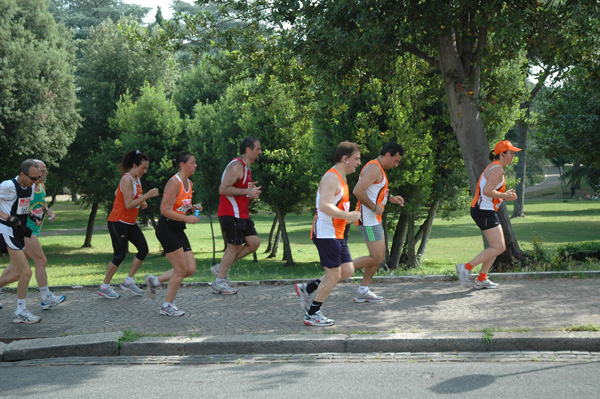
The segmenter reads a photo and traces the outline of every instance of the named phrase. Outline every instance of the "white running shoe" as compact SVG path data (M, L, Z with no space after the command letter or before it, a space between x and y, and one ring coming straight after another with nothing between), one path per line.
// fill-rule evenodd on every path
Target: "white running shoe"
M138 287L135 283L127 284L126 280L120 286L121 289L130 291L133 295L140 296L144 295L144 291Z
M211 288L217 293L225 295L232 295L237 293L237 289L236 289L232 287L225 281L218 283L216 281L212 284Z
M101 285L97 291L98 295L99 295L108 299L117 299L121 296L115 292L112 286L108 286L108 288L104 289L103 289Z
M499 284L492 282L487 278L483 281L480 281L476 278L473 284L473 288L477 290L486 289L495 289L499 287Z
M466 287L470 287L469 277L471 273L470 271L465 268L465 264L461 263L456 265L457 274L461 284Z
M319 309L314 315L310 315L307 313L305 313L304 320L304 324L310 326L320 326L322 327L334 325L335 321L331 319L329 319L322 315L321 311Z
M13 314L13 323L17 324L21 323L28 324L32 324L37 323L42 319L38 316L36 316L32 314L26 309L25 309L18 314Z
M361 294L357 291L354 297L353 296L353 301L356 303L371 302L382 302L384 297L374 294L369 288L365 293Z
M174 304L172 304L165 306L161 306L160 314L162 315L178 317L176 316L183 316L184 312L178 309Z
M49 292L45 299L44 297L41 302L41 306L43 310L46 310L65 301L67 297L63 295L59 297L60 296L56 296L51 292Z

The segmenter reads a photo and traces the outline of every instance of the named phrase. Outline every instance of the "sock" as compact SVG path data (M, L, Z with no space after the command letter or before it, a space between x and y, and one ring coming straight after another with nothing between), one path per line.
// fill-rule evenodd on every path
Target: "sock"
M308 284L307 283L306 291L310 294L315 291L316 291L321 281L322 280L318 279L312 282Z
M44 299L48 297L50 292L48 286L44 287L39 287L39 288L41 295L42 299Z
M15 313L15 314L19 314L24 310L26 309L26 299L17 299L17 309Z
M368 290L368 286L359 286L358 291L359 294L363 294L367 292Z
M319 311L321 306L323 303L321 302L313 301L307 313L310 315L314 315L317 311Z
M216 278L215 281L216 284L219 284L227 281L226 279L222 279Z
M100 289L109 289L107 288L111 285L109 284L102 283L100 287L102 288Z
M160 286L160 282L158 278L156 276L152 276L152 284L157 287Z
M135 278L127 276L129 277L126 277L124 281L126 285L129 285L134 284L134 279Z
M466 263L465 265L465 269L466 269L470 271L474 268L473 267L470 263Z
M166 302L164 302L162 306L164 308L168 307L168 306L172 305L172 303Z
M480 273L478 277L478 281L480 281L481 282L486 280L487 278L487 274L483 273Z

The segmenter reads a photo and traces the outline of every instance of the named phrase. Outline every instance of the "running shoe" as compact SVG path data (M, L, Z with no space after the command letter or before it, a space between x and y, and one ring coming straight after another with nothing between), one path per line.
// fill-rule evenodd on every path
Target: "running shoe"
M487 278L483 281L480 281L476 278L473 284L473 288L477 290L486 289L495 289L499 287L499 284L492 282Z
M21 323L28 324L32 324L37 323L42 319L38 316L36 316L32 314L26 309L24 309L24 310L17 314L13 314L13 323L17 324Z
M211 272L215 278L218 278L218 276L220 268L220 263L214 265L210 267ZM228 270L226 276L226 281L229 282L229 274L230 270Z
M466 287L470 287L469 278L471 272L465 268L465 264L461 263L456 265L457 274L461 284Z
M156 276L150 275L149 274L145 276L145 281L147 288L147 294L150 299L156 299L156 292L159 286L154 284L153 282Z
M383 297L375 294L369 289L368 288L366 292L361 294L357 291L354 297L353 296L353 301L357 303L370 302L381 302L383 301Z
M307 312L313 301L313 295L308 293L306 289L307 287L307 283L298 283L296 284L295 285L295 290L297 294L300 298L300 305L302 309L303 312Z
M98 295L99 295L108 299L117 299L121 296L115 292L112 286L109 286L105 289L103 289L101 285L97 291Z
M165 306L161 306L160 314L162 315L178 317L176 316L183 316L184 312L178 309L174 304L172 304Z
M124 290L128 290L134 295L138 296L142 296L144 293L144 291L138 287L135 283L128 284L124 281L120 286L120 288Z
M218 283L216 281L212 284L211 288L217 293L225 295L232 295L237 293L237 289L236 289L232 287L225 281Z
M44 297L41 302L41 306L43 310L46 310L65 301L67 297L63 295L59 297L54 295L53 292L49 292L45 299Z
M319 309L314 315L310 315L307 313L305 313L304 320L304 324L310 326L319 326L324 327L334 325L335 321L327 318L326 317L322 315L321 311Z

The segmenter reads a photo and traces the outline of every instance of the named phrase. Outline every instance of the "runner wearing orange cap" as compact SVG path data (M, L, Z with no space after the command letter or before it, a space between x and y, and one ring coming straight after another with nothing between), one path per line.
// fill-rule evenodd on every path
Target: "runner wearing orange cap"
M456 265L458 276L461 283L466 287L470 286L469 277L474 266L482 264L479 275L473 284L473 289L493 289L498 288L499 284L491 282L486 275L497 257L506 250L502 227L496 213L503 200L513 201L518 198L514 189L506 190L504 175L504 167L512 163L517 152L522 150L513 146L509 140L499 141L489 155L491 162L483 171L477 184L475 194L471 203L471 216L481 230L488 241L489 247L485 249L469 262Z

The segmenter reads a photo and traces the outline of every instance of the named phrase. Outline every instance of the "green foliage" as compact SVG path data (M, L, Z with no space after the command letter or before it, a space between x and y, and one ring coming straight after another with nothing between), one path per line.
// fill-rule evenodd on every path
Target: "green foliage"
M549 251L543 246L543 239L540 234L537 239L535 237L533 240L533 248L531 251L532 260L536 263L541 264L545 264L551 261L551 255Z
M80 119L76 109L75 87L73 83L75 67L75 50L68 33L61 25L57 25L48 11L46 2L35 0L4 0L0 4L0 145L2 152L0 159L0 168L3 177L14 176L18 164L26 158L41 158L50 166L66 154L68 145L73 141Z
M579 242L562 245L556 250L556 260L560 262L566 262L571 260L578 261L586 261L590 259L600 259L600 241L588 241L586 242Z
M164 88L160 83L156 88L147 84L142 88L140 96L134 104L130 95L125 95L117 105L115 117L110 120L111 127L119 134L119 139L107 141L103 153L119 153L121 157L126 152L132 149L137 149L147 154L150 158L149 172L143 177L145 190L146 191L157 186L161 192L168 179L176 172L172 163L176 153L187 147L188 143L183 141L183 122L173 102L167 98ZM155 215L160 214L160 198L147 201L148 206L147 210L141 210L142 214ZM120 178L115 176L115 182Z

